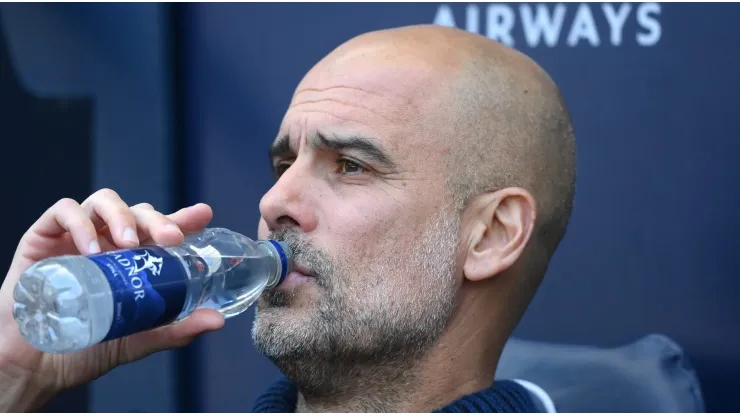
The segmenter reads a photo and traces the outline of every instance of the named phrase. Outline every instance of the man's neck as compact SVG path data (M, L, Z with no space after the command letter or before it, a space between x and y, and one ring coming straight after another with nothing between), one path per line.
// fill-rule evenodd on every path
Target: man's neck
M453 382L448 378L442 382L423 377L412 376L383 383L384 377L369 379L357 377L351 382L344 377L345 386L333 395L316 396L305 394L299 390L296 412L307 413L321 412L340 413L350 412L371 413L402 413L429 412L443 407L465 395L482 390L491 386L493 379L492 374L485 375L477 374L471 378L464 380L461 376L459 382Z
M297 412L329 412L333 413L360 412L366 413L373 412L394 412L403 407L403 402L409 392L414 390L417 382L413 369L408 362L395 365L374 366L366 365L338 365L336 361L330 365L331 371L325 374L332 379L327 381L321 391L311 390L296 384L299 390L297 408Z

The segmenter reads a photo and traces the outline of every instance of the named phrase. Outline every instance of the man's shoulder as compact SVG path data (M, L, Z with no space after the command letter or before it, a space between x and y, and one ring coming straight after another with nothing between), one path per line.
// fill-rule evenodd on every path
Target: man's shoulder
M556 413L556 407L550 395L540 386L530 381L518 379L514 379L513 381L519 384L527 390L532 398L534 403L538 408L537 412L552 413Z
M270 386L263 394L258 397L253 406L251 413L291 413L295 411L297 400L297 388L286 378L281 378Z
M454 413L459 412L466 413L470 412L481 413L527 413L554 412L554 406L551 406L551 401L544 391L542 396L534 384L521 380L497 380L488 388L462 397L435 412ZM548 397L544 402L543 397Z

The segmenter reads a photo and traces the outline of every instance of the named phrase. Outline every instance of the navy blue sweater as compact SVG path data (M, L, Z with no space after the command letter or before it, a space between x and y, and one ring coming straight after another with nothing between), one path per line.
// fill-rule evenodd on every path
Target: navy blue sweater
M540 411L536 406L527 390L516 382L504 380L494 382L492 386L484 390L465 396L433 412L450 413L459 413L463 412L478 413L536 413ZM281 379L273 385L262 395L256 401L252 413L295 413L298 392L295 386L287 379Z

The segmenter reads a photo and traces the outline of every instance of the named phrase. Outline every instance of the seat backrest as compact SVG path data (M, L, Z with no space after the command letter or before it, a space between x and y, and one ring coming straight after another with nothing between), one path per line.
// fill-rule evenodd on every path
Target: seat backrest
M502 355L496 374L496 379L521 379L535 383L550 396L558 412L704 412L705 408L699 381L682 348L666 336L651 334L627 345L615 348L603 348L591 346L560 344L530 341L514 338L508 342Z

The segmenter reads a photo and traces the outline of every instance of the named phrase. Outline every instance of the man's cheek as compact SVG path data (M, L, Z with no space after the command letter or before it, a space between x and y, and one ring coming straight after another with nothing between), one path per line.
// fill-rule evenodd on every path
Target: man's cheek
M336 215L333 219L332 223L329 228L329 231L333 236L341 238L350 244L356 243L364 246L370 243L375 243L378 238L386 238L394 233L391 232L398 228L398 225L408 223L408 220L396 212L385 209L368 209L361 211L355 211L350 215Z

